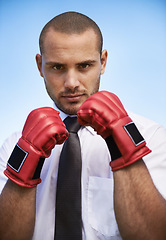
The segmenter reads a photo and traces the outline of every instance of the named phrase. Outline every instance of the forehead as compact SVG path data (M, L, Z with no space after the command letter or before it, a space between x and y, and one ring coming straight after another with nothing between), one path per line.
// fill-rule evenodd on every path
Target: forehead
M71 54L71 57L74 53L81 54L87 54L91 55L97 53L99 54L98 45L98 41L96 33L91 29L79 34L68 34L54 31L53 29L49 29L45 36L43 45L44 49L44 54L45 56L49 56L55 54L63 55L66 54Z

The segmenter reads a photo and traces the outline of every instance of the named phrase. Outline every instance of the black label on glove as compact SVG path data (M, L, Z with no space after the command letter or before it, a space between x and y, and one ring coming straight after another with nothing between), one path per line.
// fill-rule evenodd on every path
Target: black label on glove
M146 140L144 140L144 139L138 130L136 126L133 122L131 122L129 123L124 126L124 128L132 140L135 145L136 146L137 146Z
M17 145L16 145L8 161L8 164L14 171L19 172L28 154L29 153L25 151Z

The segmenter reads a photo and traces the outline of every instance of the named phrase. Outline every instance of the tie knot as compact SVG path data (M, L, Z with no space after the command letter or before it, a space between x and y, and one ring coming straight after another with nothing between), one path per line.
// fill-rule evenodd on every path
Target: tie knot
M64 121L65 124L68 131L70 132L77 133L81 126L78 122L77 119L77 117L67 117Z

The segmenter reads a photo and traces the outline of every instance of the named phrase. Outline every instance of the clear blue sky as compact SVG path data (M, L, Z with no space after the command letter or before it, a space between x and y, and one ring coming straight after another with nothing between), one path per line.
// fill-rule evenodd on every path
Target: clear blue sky
M1 113L0 120L0 145L12 132L21 130L28 114L34 108L45 106L52 106L52 102L47 95L44 86L43 81L38 72L35 61L35 54L39 52L38 47L38 37L43 26L52 18L56 15L66 11L78 11L87 15L96 21L103 33L104 37L104 47L109 51L109 57L106 72L102 77L101 82L101 89L105 89L113 92L118 95L127 109L142 115L158 122L166 127L166 0L106 0L100 1L86 0L82 1L68 0L63 0L59 1L53 0L31 0L27 1L17 0L1 0L0 5L0 108Z

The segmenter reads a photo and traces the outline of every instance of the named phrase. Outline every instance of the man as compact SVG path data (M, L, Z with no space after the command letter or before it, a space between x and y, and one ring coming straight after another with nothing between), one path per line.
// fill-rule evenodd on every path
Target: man
M28 116L22 134L15 134L3 145L0 154L1 181L0 212L0 233L1 239L33 239L38 240L45 239L50 240L54 239L56 221L55 216L56 188L57 184L59 160L62 146L68 136L68 132L62 121L69 115L78 115L78 121L83 125L78 132L81 145L82 159L82 177L81 182L82 190L82 239L94 240L99 239L150 239L159 240L166 239L166 203L164 197L166 197L165 181L166 175L166 131L157 124L131 113L129 117L120 101L114 94L103 91L99 93L100 76L104 73L107 60L107 51L102 49L102 35L97 25L89 18L81 14L73 12L69 12L60 15L51 20L43 29L40 36L40 54L36 54L36 61L40 74L44 79L47 91L49 95L55 104L54 108L43 108L35 110ZM132 144L135 139L132 135L134 130L127 127L132 126L138 137L138 144ZM23 152L27 154L21 164L17 161ZM34 178L39 165L41 172L40 177ZM19 163L17 172L15 163ZM146 138L147 145L142 137ZM132 119L138 127L133 124ZM6 178L2 172L5 171ZM56 110L60 111L60 115Z

